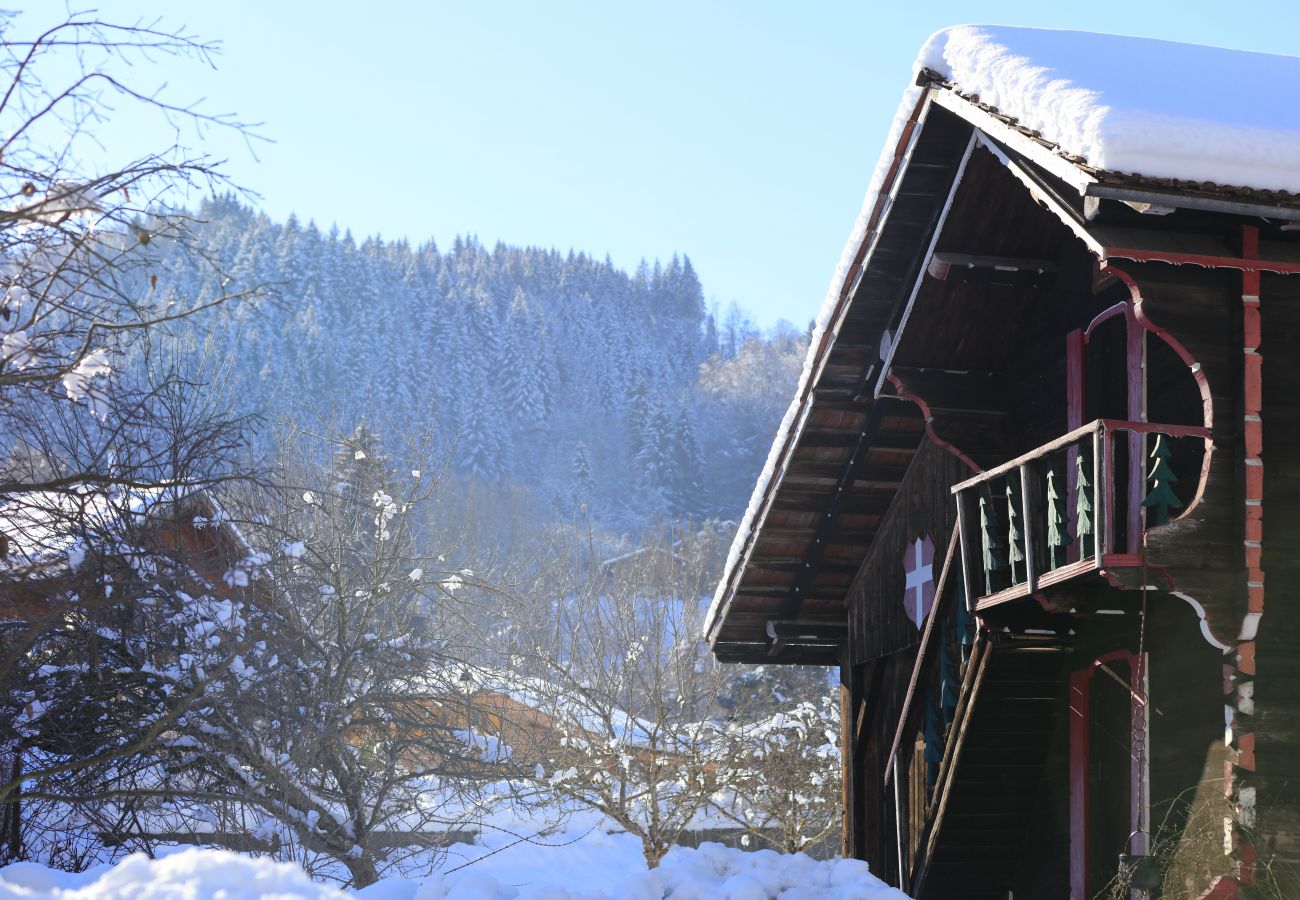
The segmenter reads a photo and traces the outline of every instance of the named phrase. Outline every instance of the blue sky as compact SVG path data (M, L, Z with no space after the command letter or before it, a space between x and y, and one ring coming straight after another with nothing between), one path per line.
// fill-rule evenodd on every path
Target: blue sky
M209 133L203 146L228 160L228 171L276 218L297 215L367 234L449 243L456 233L476 233L481 240L582 250L630 268L641 258L689 254L712 302L740 302L765 326L783 317L802 326L815 314L856 214L917 51L928 35L944 25L983 22L1108 31L1300 55L1300 5L1265 0L1239 4L1097 0L1092 4L912 2L516 2L224 0L220 3L113 1L96 4L105 18L161 20L222 42L217 71L166 62L134 70L145 87L167 81L170 96L263 123L259 131L274 141L250 151L228 135ZM125 118L102 142L152 136L153 126ZM44 3L31 6L19 23L46 24Z

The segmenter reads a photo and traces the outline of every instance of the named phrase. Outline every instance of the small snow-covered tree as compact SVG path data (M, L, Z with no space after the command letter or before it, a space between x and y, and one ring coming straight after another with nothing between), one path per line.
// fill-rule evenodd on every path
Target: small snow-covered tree
M519 643L530 652L517 658L533 675L520 687L533 709L552 725L534 730L528 746L515 746L516 755L535 762L533 789L548 809L580 807L598 812L641 840L646 863L654 868L691 822L704 813L720 788L722 733L715 701L725 675L699 643L704 598L721 546L711 531L696 535L653 535L633 551L603 561L589 557L589 545L556 548L561 565L546 575L545 589L537 592L534 608L516 610L513 627L525 636Z
M323 472L300 457L288 464L280 480L297 486L254 501L270 518L249 528L267 548L265 563L254 573L267 602L249 617L259 636L258 644L208 692L205 704L182 717L167 745L179 775L173 791L204 819L222 816L226 829L243 828L250 838L326 877L339 877L356 889L373 883L388 866L400 866L473 814L472 789L509 759L507 751L468 732L457 682L466 650L466 624L459 608L473 588L473 572L448 570L445 561L455 548L428 546L415 529L416 518L437 487L431 460L417 452L390 468L364 464L381 456L370 432L354 432L352 438L336 438L337 468ZM362 449L356 435L364 434L369 449Z
M88 487L71 493L12 495L0 509L0 532L15 535L3 572L13 581L4 595L3 657L0 670L6 689L0 707L9 760L5 851L10 858L32 858L62 867L79 868L98 861L107 834L127 849L148 849L148 841L132 823L151 798L166 788L156 749L195 704L203 704L224 673L243 666L241 655L247 652L245 566L250 563L217 538L198 538L205 552L195 554L186 535L222 529L206 497L179 489L110 492ZM67 516L51 520L48 511L62 507Z
M751 722L734 719L727 726L728 789L715 796L714 807L722 817L736 824L752 839L769 845L783 853L810 852L840 828L842 795L839 745L839 704L825 689L819 699L785 704L780 711Z

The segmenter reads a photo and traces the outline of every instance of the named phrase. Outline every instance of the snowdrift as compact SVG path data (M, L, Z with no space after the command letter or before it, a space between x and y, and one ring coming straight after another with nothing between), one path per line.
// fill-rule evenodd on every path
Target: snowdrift
M631 873L620 854L607 854L602 873L586 872L588 884L596 874L609 886L596 889L571 889L549 882L550 867L538 867L527 884L518 883L519 872L494 867L490 859L457 873L415 881L398 878L386 879L354 895L314 882L295 866L218 850L188 849L154 860L136 854L113 866L74 875L20 862L0 870L0 900L346 900L648 900L906 900L904 895L871 876L865 863L854 860L820 862L801 854L786 856L770 851L744 852L706 843L697 849L673 849L658 870Z

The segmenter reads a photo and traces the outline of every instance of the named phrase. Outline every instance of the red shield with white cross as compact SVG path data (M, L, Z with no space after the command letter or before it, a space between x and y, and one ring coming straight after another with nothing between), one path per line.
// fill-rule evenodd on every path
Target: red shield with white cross
M933 603L935 588L933 568L934 546L929 536L919 537L905 550L903 564L905 579L904 607L909 619L920 630Z

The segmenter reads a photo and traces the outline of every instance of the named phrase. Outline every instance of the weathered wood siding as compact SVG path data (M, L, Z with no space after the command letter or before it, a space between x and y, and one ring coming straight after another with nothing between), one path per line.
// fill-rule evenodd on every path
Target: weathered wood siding
M914 647L920 642L921 633L904 608L904 556L917 538L929 535L935 547L933 578L937 581L956 518L956 507L950 492L951 486L969 475L971 470L949 452L927 440L922 445L849 592L849 650L851 663L857 664Z

